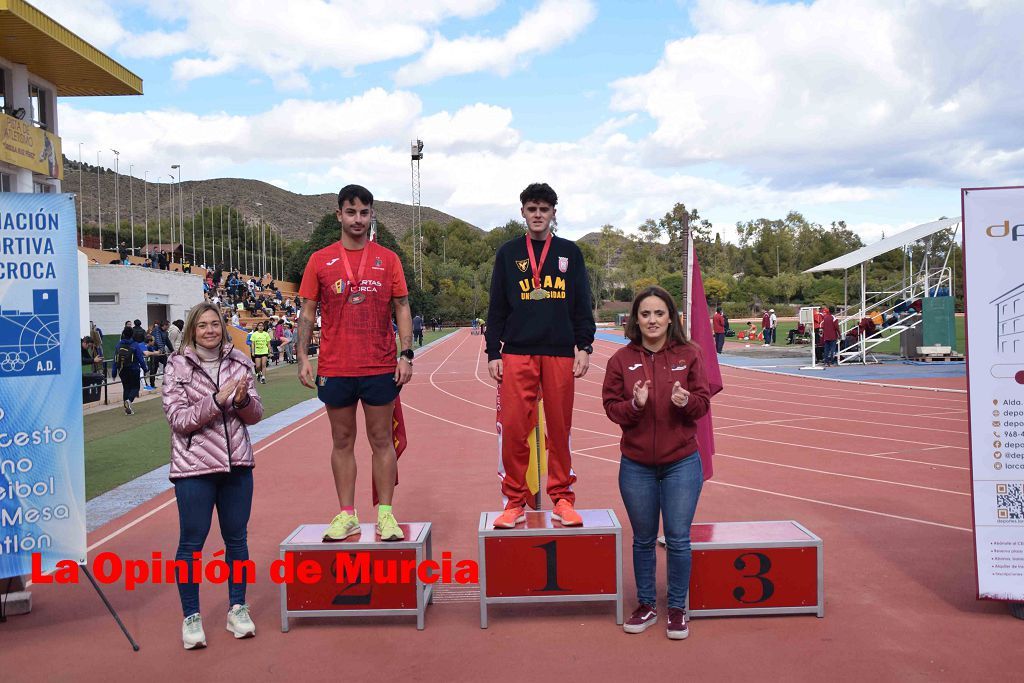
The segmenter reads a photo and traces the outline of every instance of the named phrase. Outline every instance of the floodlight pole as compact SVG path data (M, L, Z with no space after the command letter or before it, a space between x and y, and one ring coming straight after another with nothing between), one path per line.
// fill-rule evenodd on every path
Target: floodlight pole
M412 194L414 218L413 231L413 255L414 277L422 288L423 284L422 222L421 189L420 161L423 157L423 140L418 139L411 141L411 158Z
M145 218L145 241L148 248L149 245L149 232L148 209L148 169L144 173L144 202L145 212L144 210Z
M133 195L133 164L130 164L129 169L129 190L130 212L131 242L132 255L138 255L135 253L134 228Z

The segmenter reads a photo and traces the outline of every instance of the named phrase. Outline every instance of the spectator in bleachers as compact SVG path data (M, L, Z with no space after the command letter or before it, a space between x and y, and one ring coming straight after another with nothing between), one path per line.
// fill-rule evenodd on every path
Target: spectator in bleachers
M286 363L294 364L296 361L294 346L294 336L293 323L289 321L284 324L283 337L283 341L281 347L284 357Z

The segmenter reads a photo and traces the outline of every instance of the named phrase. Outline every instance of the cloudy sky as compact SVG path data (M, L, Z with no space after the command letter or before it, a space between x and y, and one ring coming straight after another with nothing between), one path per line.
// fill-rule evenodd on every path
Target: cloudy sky
M82 142L86 161L113 167L112 147L121 150L121 168L154 178L180 162L186 179L237 177L260 179L300 193L332 192L350 181L365 184L381 199L410 202L409 139L424 139L423 202L488 229L518 215L517 193L530 181L548 181L558 191L561 234L576 238L607 223L628 230L682 202L709 218L727 240L735 237L735 222L799 211L822 224L843 218L868 241L943 215L957 215L961 186L1021 184L1024 179L1024 54L1018 30L1024 25L1024 3L1017 0L823 0L812 2L689 1L495 0L218 0L30 0L34 4L144 78L144 97L64 98L58 115L66 155L75 157Z

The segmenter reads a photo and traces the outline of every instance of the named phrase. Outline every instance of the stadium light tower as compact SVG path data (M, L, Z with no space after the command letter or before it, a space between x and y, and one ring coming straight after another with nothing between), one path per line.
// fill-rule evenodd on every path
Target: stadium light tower
M422 223L420 162L423 157L424 142L418 138L411 142L411 164L413 219L413 248L414 276L421 288L423 285Z
M109 150L115 154L115 179L114 184L115 206L115 250L118 250L120 245L119 232L120 216L119 193L119 159L120 151L113 149Z

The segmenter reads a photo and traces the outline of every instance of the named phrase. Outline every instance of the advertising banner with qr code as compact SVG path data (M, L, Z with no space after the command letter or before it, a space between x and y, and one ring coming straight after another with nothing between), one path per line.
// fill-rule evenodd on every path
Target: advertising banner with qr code
M1024 187L962 189L962 205L970 440L975 541L979 598L1024 601L1024 268Z
M39 553L42 570L54 569L58 560L86 561L86 536L82 394L82 366L79 345L78 259L74 195L0 193L0 578L31 573L33 553Z

